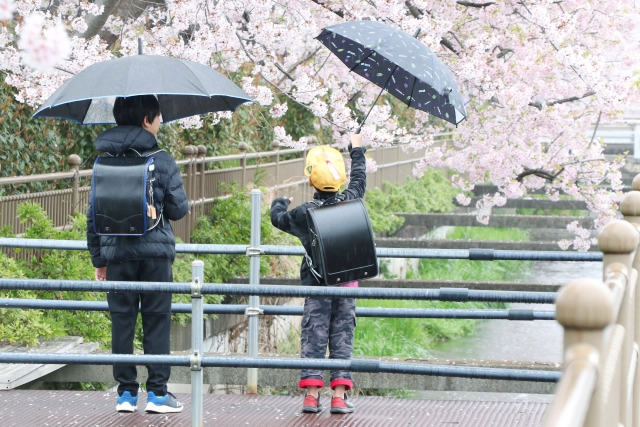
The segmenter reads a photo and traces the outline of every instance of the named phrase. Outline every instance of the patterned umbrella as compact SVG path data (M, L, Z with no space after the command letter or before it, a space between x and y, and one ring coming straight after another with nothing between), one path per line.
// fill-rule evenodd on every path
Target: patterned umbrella
M326 27L316 38L334 53L352 71L362 76L382 88L381 93L386 90L409 106L422 110L456 125L466 118L463 101L456 82L447 66L416 38L420 30L418 29L413 37L402 31L376 21L354 21ZM364 124L371 110L360 125Z

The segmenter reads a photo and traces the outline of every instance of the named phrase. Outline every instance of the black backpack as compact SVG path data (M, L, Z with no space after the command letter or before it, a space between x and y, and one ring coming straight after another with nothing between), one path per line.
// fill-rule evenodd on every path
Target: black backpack
M130 148L134 156L121 155L115 156L110 155L98 157L94 163L92 181L92 201L94 230L96 234L110 236L141 236L158 225L162 221L162 206L158 213L154 204L153 191L154 171L155 167L153 155L163 150L140 153Z
M376 250L372 228L366 208L361 199L343 200L339 196L323 201L311 201L318 207L307 210L307 221L311 238L312 255L306 254L306 261L316 279L323 278L327 285L337 285L348 282L373 278L379 274Z

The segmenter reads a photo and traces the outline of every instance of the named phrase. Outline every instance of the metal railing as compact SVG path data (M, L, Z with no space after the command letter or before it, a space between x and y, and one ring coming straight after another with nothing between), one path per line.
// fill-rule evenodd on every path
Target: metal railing
M261 191L253 190L251 196L251 239L249 247L241 245L178 245L178 251L201 254L223 253L251 256L249 284L239 285L204 283L204 265L202 261L194 261L192 267L192 282L186 283L49 280L0 278L0 289L46 290L92 292L120 291L178 293L191 294L192 304L175 304L171 307L176 311L192 313L192 348L189 356L48 354L16 353L0 354L0 363L107 364L160 364L190 367L192 390L192 426L201 426L203 421L203 367L247 367L247 392L257 392L259 368L310 369L343 369L355 372L381 372L471 378L527 381L556 382L560 377L560 372L494 368L474 368L470 367L387 362L371 359L336 360L258 357L258 317L262 315L300 315L303 307L260 306L259 296L314 297L346 297L362 299L391 299L538 303L553 304L556 299L556 293L472 290L455 288L425 289L387 288L358 288L260 285L259 266L260 256L267 254L282 255L302 255L301 247L260 246ZM248 357L210 357L203 354L203 325L205 313L243 313L249 317ZM359 308L356 315L384 317L407 317L472 318L523 320L551 320L554 316L553 311L521 310L440 310ZM89 301L53 301L0 299L0 307L96 310L107 310L106 302ZM473 256L473 251L448 251L413 249L378 248L379 255L385 257L456 258L490 260L488 256ZM86 250L86 242L18 239L0 239L0 246L45 249ZM250 295L249 304L229 306L203 304L203 296L208 294L227 295ZM573 259L568 255L579 255L580 260L596 260L598 253L578 254L549 252L542 255L542 259L564 260ZM541 259L539 254L529 252L505 251L513 259ZM500 257L503 251L496 251Z
M640 191L631 191L624 196L620 208L625 220L616 220L606 225L598 238L598 246L603 252L603 281L593 280L577 280L565 286L560 290L556 304L556 318L564 328L564 353L563 374L553 402L547 412L543 427L640 427L640 372L637 368L640 337L640 294L637 290L638 272L640 265L639 239L640 225Z
M206 146L186 146L183 150L184 159L176 162L184 170L182 175L190 206L190 212L180 221L172 222L176 236L188 243L199 217L207 214L214 200L227 197L218 184L236 182L243 187L254 180L258 169L266 171L265 185L277 195L284 190L297 202L311 197L308 181L302 174L307 150L289 149L280 149L279 144L274 141L272 151L251 153L246 142L238 145L239 154L206 157ZM90 187L81 183L82 179L88 180L92 175L92 169L79 170L83 160L74 154L67 159L70 171L45 174L0 178L0 186L52 181L69 180L69 189L27 193L0 197L0 228L9 225L14 234L22 234L26 227L16 218L18 205L28 201L40 202L57 228L64 226L74 211L82 211L86 208ZM381 187L384 181L399 182L412 175L413 164L423 158L420 153L397 146L369 148L367 153L378 162L378 171L368 176L369 187ZM452 139L454 133L434 134L436 140ZM228 167L216 168L221 163L236 163ZM315 137L310 137L311 145L316 143ZM282 160L283 157L298 157Z

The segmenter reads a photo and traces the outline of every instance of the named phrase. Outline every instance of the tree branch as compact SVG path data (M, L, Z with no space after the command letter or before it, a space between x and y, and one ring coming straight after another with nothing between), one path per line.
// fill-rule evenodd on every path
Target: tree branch
M443 46L450 50L457 55L460 56L460 54L455 48L452 42L445 37L442 37L441 41L440 42Z
M456 2L458 5L477 8L482 8L497 4L495 2L491 2L479 3L469 1L457 0Z
M109 17L113 14L114 10L119 6L121 0L100 0L95 3L99 6L104 6L104 10L102 14L98 16L91 15L91 17L86 19L87 29L81 36L86 39L93 37L99 33Z
M545 103L547 106L551 106L565 103L577 101L590 96L595 95L596 91L590 91L580 96L575 96ZM540 111L544 107L542 102L528 103L529 106L537 107Z
M341 17L342 18L344 18L344 12L339 10L338 11L330 9L325 3L320 0L313 0L311 1L321 6L327 10Z
M564 170L564 166L558 171L554 173L546 171L542 169L531 169L525 168L525 170L516 177L516 180L521 183L525 177L533 175L540 177L549 181L554 181Z
M406 2L405 0L405 4L411 14L414 18L419 19L424 13L424 12L415 6L411 1L407 0Z
M292 81L296 80L295 79L280 63L276 62L274 64L285 76L287 78ZM280 84L280 81L277 83Z
M276 63L276 67L285 74L285 76L291 80L296 80L289 75L300 65L304 63L315 56L322 48L318 47L312 52L308 55L299 60L293 64L286 70L284 70L284 67L282 68L279 67L280 64ZM282 77L277 83L278 86L280 86L284 80Z

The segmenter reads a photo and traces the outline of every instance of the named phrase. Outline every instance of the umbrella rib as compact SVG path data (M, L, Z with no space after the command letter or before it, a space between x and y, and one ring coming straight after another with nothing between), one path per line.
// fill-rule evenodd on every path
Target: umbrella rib
M414 80L410 93L409 101L407 105L408 108L411 107L411 103L414 98L413 96L416 85L417 80L418 80L416 76L414 74Z

